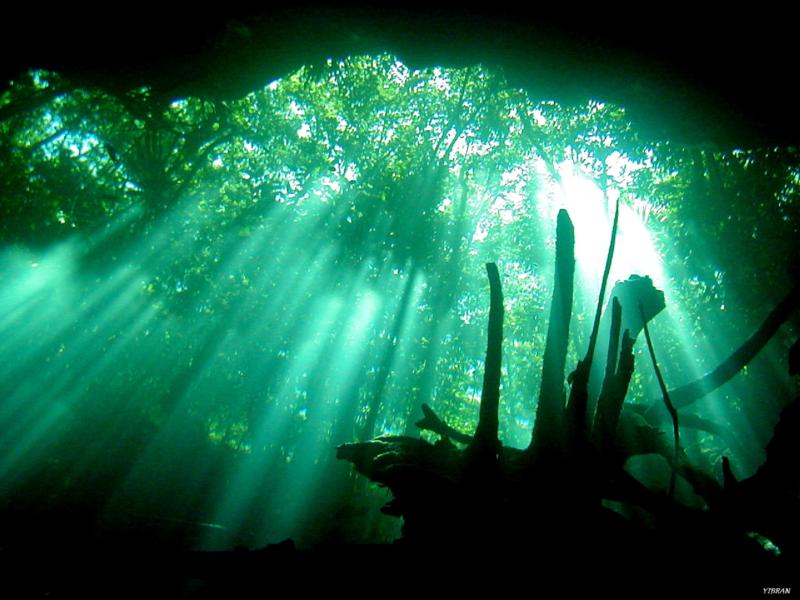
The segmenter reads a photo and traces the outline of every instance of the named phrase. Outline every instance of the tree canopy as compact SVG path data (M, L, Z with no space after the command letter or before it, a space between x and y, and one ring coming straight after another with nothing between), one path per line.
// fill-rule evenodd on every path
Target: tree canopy
M281 505L258 490L283 488L287 496L319 485L310 474L331 460L334 445L384 432L411 433L423 401L459 430L472 430L478 416L487 310L483 263L497 262L506 299L500 437L519 448L527 445L536 410L558 208L567 207L575 219L579 279L569 363L585 352L615 200L623 206L614 279L647 274L666 292L668 312L651 325L666 376L673 386L695 379L743 340L796 279L800 166L796 149L780 147L719 150L647 140L633 128L623 107L598 100L571 106L509 87L501 74L483 67L411 69L391 55L364 55L303 68L239 99L170 98L145 88L113 93L73 83L54 72L32 71L0 96L0 228L4 349L5 423L24 405L40 427L16 433L1 443L5 451L28 443L28 464L61 473L54 495L70 495L66 473L91 456L73 447L90 427L110 437L135 430L148 441L186 439L186 448L206 448L183 484L196 495L176 512L200 512L241 529L259 507L276 516ZM737 468L752 473L792 382L776 374L792 340L788 333L777 339L768 356L696 411L731 423L734 441L700 430L686 448L711 463L729 452ZM193 476L221 461L235 461L239 475L200 494ZM654 376L641 368L631 383L636 402L646 402L658 394ZM287 529L304 519L312 508L301 506L294 515L279 514ZM0 466L4 481L20 459L12 451ZM45 459L66 446L60 466ZM190 462L190 451L177 449L178 460Z

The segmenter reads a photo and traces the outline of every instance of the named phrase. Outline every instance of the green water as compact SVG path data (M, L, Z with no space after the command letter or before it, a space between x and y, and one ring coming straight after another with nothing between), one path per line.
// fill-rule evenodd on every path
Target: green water
M792 285L800 221L800 160L792 148L688 148L640 136L623 107L597 100L565 105L508 86L500 73L481 67L411 69L391 55L353 57L299 70L235 100L217 101L193 97L164 99L145 87L113 95L40 70L18 78L0 98L0 186L0 493L5 548L46 541L55 544L133 541L196 549L256 548L291 537L304 548L334 542L388 542L399 536L399 522L377 510L390 496L334 459L336 445L388 433L416 436L421 403L427 403L451 426L470 434L478 422L489 301L483 263L498 263L506 301L499 436L508 447L525 448L533 428L552 285L556 213L566 207L575 225L577 270L568 370L586 350L617 198L622 208L611 282L645 274L665 293L667 308L650 327L667 384L675 388L714 368L749 336ZM726 435L686 426L681 434L687 457L721 481L721 456L729 456L736 477L750 477L758 468L780 412L798 390L787 372L787 351L799 332L796 314L740 375L685 410L716 423ZM661 399L643 340L638 340L629 403L658 403ZM628 469L652 490L665 491L670 471L659 456L633 462ZM676 490L690 506L702 503L681 480Z

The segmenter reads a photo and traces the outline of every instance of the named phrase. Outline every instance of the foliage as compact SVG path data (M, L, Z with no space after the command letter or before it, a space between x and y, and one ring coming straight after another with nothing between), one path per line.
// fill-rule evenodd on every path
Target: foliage
M411 433L421 402L427 402L454 427L469 431L477 418L487 313L483 262L500 264L506 304L500 435L510 445L527 445L532 425L552 273L553 230L565 172L575 171L598 186L606 200L615 193L647 224L670 278L667 302L691 336L653 324L667 378L677 384L692 378L694 352L703 352L691 335L710 330L723 332L716 341L741 338L789 284L786 256L795 257L798 234L798 158L794 149L751 149L723 152L640 140L622 108L596 101L568 107L508 88L500 76L483 68L410 70L391 55L354 57L302 69L234 101L159 97L146 88L119 94L77 87L53 73L36 71L15 82L0 100L0 237L5 248L26 247L39 257L61 242L77 245L76 296L90 299L98 287L125 292L125 306L97 322L104 345L88 346L94 304L85 300L75 322L31 329L34 351L12 369L11 376L42 369L50 379L65 376L55 357L86 369L72 408L80 415L94 412L92 397L129 404L125 390L137 390L134 411L161 428L171 419L190 418L202 423L209 443L290 463L301 455L311 464L325 456L335 444L382 431ZM596 291L586 289L577 309L571 365L582 352ZM652 376L638 371L631 386L643 398L653 390ZM703 441L703 452L719 451L720 440Z

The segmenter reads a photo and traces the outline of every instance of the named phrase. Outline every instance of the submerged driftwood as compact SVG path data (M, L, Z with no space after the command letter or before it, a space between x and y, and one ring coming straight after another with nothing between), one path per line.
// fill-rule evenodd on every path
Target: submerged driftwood
M498 548L527 540L556 551L608 547L639 548L665 538L649 534L607 507L610 501L647 511L672 541L690 533L706 537L705 544L717 544L716 552L728 552L732 538L747 545L747 531L774 536L775 524L797 507L797 499L782 487L788 467L784 453L789 446L797 447L798 401L786 414L768 451L768 462L755 476L739 484L723 463L724 486L714 477L692 466L679 447L680 423L697 425L698 420L678 413L658 369L647 323L664 308L663 296L645 276L618 283L611 295L608 323L601 328L601 314L616 235L616 215L596 315L587 353L570 375L564 378L574 275L574 230L566 210L558 214L555 280L535 425L529 447L523 450L503 446L498 439L503 300L497 265L487 264L490 287L490 309L484 381L478 424L472 437L449 426L426 404L417 426L440 435L436 443L409 436L380 436L372 441L339 445L336 457L352 462L358 472L391 490L394 497L382 510L387 514L404 518L402 541L427 546ZM673 443L638 411L623 408L634 368L633 343L643 328L672 423ZM625 461L632 455L658 453L672 466L670 492L667 496L650 490L624 470ZM673 498L676 476L680 475L707 504L704 510L681 505ZM738 357L748 353L771 331L796 299L790 293ZM783 508L760 526L764 506L756 490L782 490ZM598 392L589 385L593 373L603 374ZM796 532L780 537L789 548L797 544ZM674 394L685 401L688 396L679 390ZM567 400L565 380L571 385Z

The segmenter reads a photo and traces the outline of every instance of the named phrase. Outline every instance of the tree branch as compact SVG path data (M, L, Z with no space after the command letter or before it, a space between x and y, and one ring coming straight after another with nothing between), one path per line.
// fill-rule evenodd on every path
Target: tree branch
M449 426L441 418L436 415L429 405L422 403L422 410L425 417L415 423L416 427L425 430L431 431L440 435L454 440L460 443L469 444L473 441L473 436L463 433Z
M556 253L554 284L546 343L543 360L541 385L537 407L535 424L530 447L536 454L546 447L550 448L563 443L563 427L565 396L564 385L564 375L568 345L573 295L575 262L574 251L575 240L574 227L566 210L560 209L557 220Z
M487 262L486 267L490 285L490 306L487 349L478 425L470 447L474 448L479 447L489 449L494 452L499 448L498 431L498 419L501 368L501 352L503 333L503 319L504 313L502 289L498 270L496 264Z
M634 366L633 351L633 341L628 330L624 332L619 353L619 361L616 360L617 350L619 346L619 334L622 318L622 308L615 297L612 302L612 321L605 378L603 382L602 389L596 408L592 430L592 438L595 445L603 454L614 445L619 417L629 385Z
M577 367L570 377L570 381L572 386L566 413L567 426L574 441L580 443L586 440L586 414L588 402L588 384L594 352L597 340L604 299L611 265L613 258L618 227L619 211L619 199L617 197L615 214L607 256L592 330L587 351L584 359L579 361Z
M776 305L753 335L738 348L722 363L709 373L699 379L678 388L669 391L673 403L676 408L682 408L703 397L721 386L732 378L758 354L800 303L800 285L795 285L787 295Z
M669 491L670 498L674 495L676 472L678 461L678 456L680 451L679 436L679 424L677 411L672 402L661 372L657 362L645 315L643 304L640 301L639 305L646 342L653 366L662 394L664 404L668 411L671 417L673 426L674 450L674 459Z

